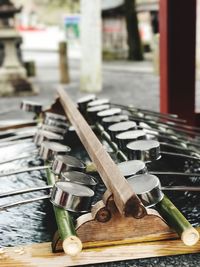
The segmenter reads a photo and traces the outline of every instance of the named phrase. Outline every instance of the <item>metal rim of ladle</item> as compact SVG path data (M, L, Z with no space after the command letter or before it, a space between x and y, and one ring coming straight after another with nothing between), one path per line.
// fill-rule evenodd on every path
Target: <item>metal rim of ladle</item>
M39 104L29 100L24 100L20 103L20 107L23 111L32 112L38 114L42 112L42 108L43 108L42 104Z
M115 136L116 141L119 146L120 149L126 149L126 145L131 142L138 140L143 140L147 138L146 133L142 130L131 130L129 131L125 131L120 133Z
M88 108L100 105L110 104L110 100L106 98L102 99L96 99L92 101L91 101L87 104L87 108Z
M76 171L70 171L66 172L61 172L61 176L60 180L62 181L74 183L80 184L88 187L94 191L95 191L96 187L98 183L98 181L92 176L82 172Z
M65 154L70 152L71 150L71 148L70 147L56 142L45 141L43 142L42 142L40 147L39 152L40 157L44 160L52 161L56 155L61 154Z
M55 141L59 142L57 141L61 141L63 140L63 136L59 134L48 131L42 130L38 130L35 135L33 140L35 144L35 145L40 146L42 142L48 140Z
M132 177L130 176L137 175L147 173L147 168L144 162L140 160L131 160L129 161L125 161L117 164L118 167L120 171L125 178Z
M59 181L54 184L54 185L51 192L51 196L50 200L55 206L60 207L72 212L84 213L90 211L92 200L94 196L94 191L87 187L82 185L68 182Z
M149 174L142 174L140 175L136 175L129 178L127 180L130 185L133 189L136 194L141 200L145 207L152 207L154 206L162 200L164 196L163 192L161 190L161 186L160 181L157 176Z
M136 140L138 141L131 142L126 145L127 151L128 149L128 154L130 159L141 160L145 162L150 162L155 160L159 160L161 158L160 149L160 145L158 141L154 140Z
M135 129L137 126L137 124L133 121L128 121L130 120L122 122L121 122L113 124L108 127L108 131L110 132L114 132L117 133L123 131L123 132L133 128Z
M48 125L42 124L41 128L40 129L42 130L49 131L59 134L65 134L67 130L67 129L62 128L55 126Z
M102 119L106 117L117 115L120 115L122 113L122 109L118 108L109 108L109 109L98 112L97 115L98 118Z
M115 115L102 118L102 122L104 124L102 125L109 126L115 123L119 123L120 122L129 120L129 119L128 115L123 114L121 115Z
M68 155L56 155L53 161L52 168L52 172L57 175L58 175L62 172L72 171L76 171L85 172L86 168L86 166L84 162L72 156Z
M48 118L52 119L57 120L64 122L68 121L67 120L65 116L60 114L49 112L45 112L45 119L50 119Z

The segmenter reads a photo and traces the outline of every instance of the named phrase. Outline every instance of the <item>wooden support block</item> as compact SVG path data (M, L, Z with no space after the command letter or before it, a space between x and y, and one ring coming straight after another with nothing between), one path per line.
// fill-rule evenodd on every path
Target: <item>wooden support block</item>
M104 205L103 201L100 201L95 204L91 212L81 216L77 219L76 230L77 235L81 240L83 244L83 248L98 248L107 246L131 244L139 242L144 242L155 240L159 240L166 239L169 235L173 236L173 238L177 238L177 235L171 230L160 216L155 210L148 209L148 215L147 215L140 219L136 219L132 217L125 217L120 214L116 207L112 197L107 201L107 206ZM62 251L62 241L58 237L57 232L52 243L53 251L58 252ZM107 211L109 212L105 213L108 215L107 220L101 220L102 218L101 213Z

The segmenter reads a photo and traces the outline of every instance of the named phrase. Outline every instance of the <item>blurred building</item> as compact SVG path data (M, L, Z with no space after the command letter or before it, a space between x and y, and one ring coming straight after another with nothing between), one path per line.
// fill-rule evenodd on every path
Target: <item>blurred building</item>
M125 16L124 0L102 0L102 11L103 23L102 21L103 29L103 52L105 58L126 58L128 49L127 42L127 34ZM152 50L153 35L157 33L159 29L158 24L158 0L136 0L136 9L138 14L139 26L138 24L142 42L146 51Z

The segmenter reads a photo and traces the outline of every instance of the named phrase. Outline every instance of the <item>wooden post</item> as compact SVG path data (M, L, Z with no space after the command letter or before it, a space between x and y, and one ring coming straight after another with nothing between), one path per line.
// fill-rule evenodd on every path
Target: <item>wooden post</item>
M160 108L161 112L174 113L187 120L188 124L194 125L196 121L195 106L195 44L196 22L196 0L185 1L179 0L160 0Z
M59 43L59 61L60 77L60 83L63 84L68 84L70 82L69 73L69 69L67 55L67 43L63 41Z
M196 61L197 71L197 79L200 79L200 31L199 33L200 25L200 1L197 1L197 19L196 34L196 40L197 38L196 45L196 55L197 63Z
M90 1L86 0L81 0L81 73L80 90L87 92L98 92L102 90L102 72L101 68L102 62L102 47L101 30L102 32L101 25L101 0L94 0Z

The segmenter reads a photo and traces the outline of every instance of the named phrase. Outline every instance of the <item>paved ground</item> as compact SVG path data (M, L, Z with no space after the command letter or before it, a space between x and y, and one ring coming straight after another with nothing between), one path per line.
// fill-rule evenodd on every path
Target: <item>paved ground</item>
M99 95L111 98L113 102L124 104L131 103L138 107L140 107L155 110L159 110L159 80L158 76L154 75L152 69L150 62L138 63L130 63L126 64L122 62L115 63L105 63L103 71L104 89ZM56 93L56 89L59 79L59 75L57 69L57 55L54 53L33 53L27 52L25 55L26 58L35 58L37 65L37 76L34 80L34 84L40 88L40 93L35 96L25 97L30 99L34 99L45 103L49 103L53 100ZM161 266L165 267L180 266L196 267L200 265L200 254L193 255L170 257L146 259L117 263L103 264L98 266L128 266L137 267L144 266L148 267L155 266ZM70 61L70 72L71 82L67 89L74 99L83 94L78 91L79 85L79 59L73 60ZM18 108L22 97L13 97L9 98L0 98L0 111L12 107ZM9 117L16 117L16 113L11 113L6 116ZM5 116L0 115L0 119L4 119ZM22 116L22 113L17 113L17 116ZM200 104L198 101L198 107L200 110ZM198 89L200 85L198 81ZM199 96L199 88L197 93Z

